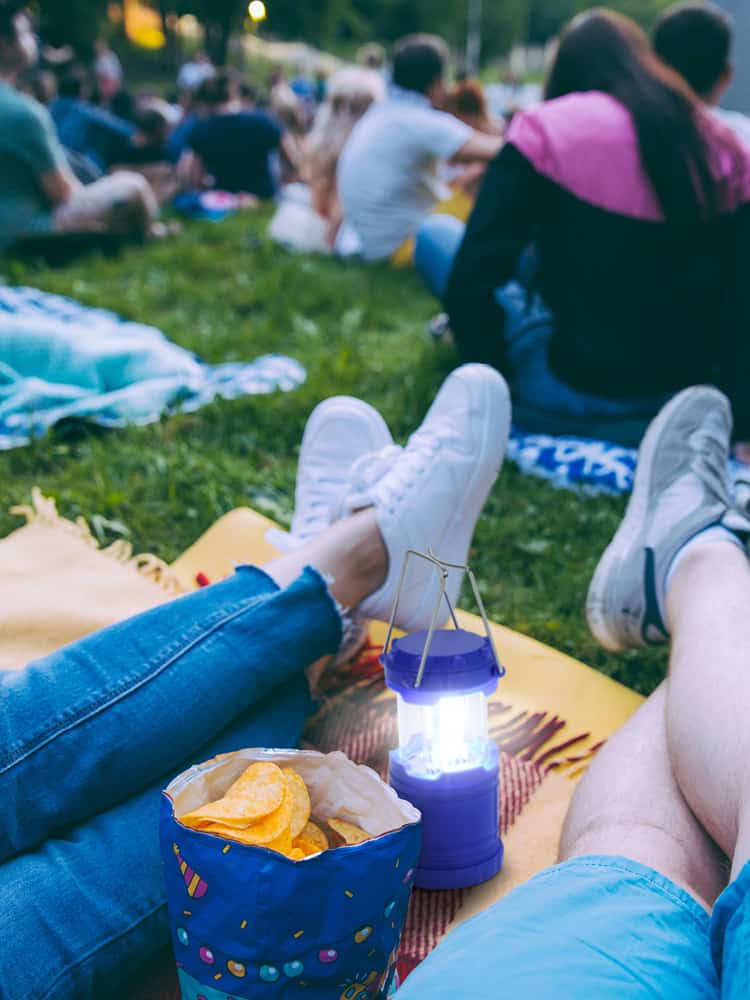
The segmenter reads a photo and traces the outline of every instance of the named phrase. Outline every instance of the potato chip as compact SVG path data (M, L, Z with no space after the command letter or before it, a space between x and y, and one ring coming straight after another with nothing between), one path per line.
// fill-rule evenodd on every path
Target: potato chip
M181 817L180 822L187 826L205 830L210 823L219 823L234 828L244 828L273 814L282 804L286 793L287 783L281 770L277 765L267 762L256 762L249 766L233 784L222 798Z
M259 846L288 855L292 848L292 840L288 830L283 831L281 835L273 840L266 843L259 843L256 837L250 835L248 830L231 828L219 823L213 823L209 828L205 828L202 832L209 832L221 837L251 846Z
M281 837L289 833L292 814L292 796L285 787L283 803L271 814L243 828L239 828L222 822L211 822L201 825L200 830L230 837L243 843L267 846Z
M292 798L291 836L293 840L301 834L310 817L311 807L310 799L306 784L300 775L291 768L283 768L283 775Z
M358 844L371 839L370 835L359 827L346 821L336 818L332 818L327 821L329 826L342 837L347 845L351 845Z
M321 853L324 849L319 846L315 842L304 836L299 836L293 843L293 850L297 850L301 851L304 857L309 857Z
M326 821L314 815L312 822L320 829L327 841L329 849L334 849L346 845L346 841L343 836L331 827Z
M320 851L328 850L329 846L328 839L323 831L313 821L308 821L299 836L311 841Z
M282 854L289 856L293 847L292 838L288 827L278 838L262 846Z
M303 860L306 856L303 850L293 847L287 856L291 859L297 861Z

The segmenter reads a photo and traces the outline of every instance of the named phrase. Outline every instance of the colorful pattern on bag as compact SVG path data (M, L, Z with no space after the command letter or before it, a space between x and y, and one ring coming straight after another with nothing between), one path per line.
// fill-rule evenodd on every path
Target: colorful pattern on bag
M276 852L235 842L181 826L174 818L170 799L163 797L161 826L162 854L173 861L164 867L174 951L184 1000L235 1000L258 997L286 1000L303 995L314 1000L373 1000L387 996L392 982L420 845L420 829L413 825L360 844L322 853L297 863Z

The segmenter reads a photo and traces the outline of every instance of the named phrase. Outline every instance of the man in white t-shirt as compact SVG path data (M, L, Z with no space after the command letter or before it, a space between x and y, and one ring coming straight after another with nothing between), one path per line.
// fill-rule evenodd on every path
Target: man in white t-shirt
M203 82L215 76L216 71L207 54L202 50L197 52L193 60L182 65L177 78L178 87L181 91L196 92Z
M730 56L732 45L733 26L730 16L713 2L679 2L662 13L654 31L653 44L657 55L683 77L715 118L733 130L745 144L750 145L750 117L739 112L719 108L718 104L733 80L733 67Z
M417 229L436 203L449 194L438 178L440 161L490 161L498 152L503 141L500 137L477 132L451 115L438 110L445 96L445 76L448 52L441 39L428 35L413 35L402 39L395 47L391 87L387 98L371 107L353 129L338 163L337 183L346 228L353 233L361 255L370 261L391 257Z

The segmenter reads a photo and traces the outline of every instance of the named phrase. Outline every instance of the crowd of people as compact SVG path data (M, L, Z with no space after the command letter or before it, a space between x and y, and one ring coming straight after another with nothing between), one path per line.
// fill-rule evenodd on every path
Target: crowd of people
M502 119L492 115L477 81L448 82L449 55L446 43L431 35L410 35L395 45L388 68L378 45L365 48L360 66L347 66L326 78L286 80L278 70L262 96L236 72L215 68L201 51L181 67L173 100L127 90L120 60L105 42L98 42L90 68L69 60L46 65L20 0L6 0L0 10L0 247L6 249L40 233L107 232L140 239L157 232L159 205L182 193L224 192L233 210L276 199L271 236L293 248L405 264L413 262L446 310L436 327L452 340L460 360L492 363L510 379L518 419L527 429L586 435L634 445L665 398L686 385L709 378L727 391L735 406L740 437L750 439L750 413L743 397L745 306L741 287L750 184L750 118L717 106L732 78L731 23L712 3L682 2L663 13L650 40L629 20L600 8L576 17L560 39L541 102Z
M161 787L189 762L245 745L296 746L311 706L305 672L311 661L337 654L360 617L389 617L406 551L431 549L453 564L465 562L478 517L502 466L511 419L613 439L645 431L630 506L592 578L585 611L594 637L611 652L671 642L670 675L596 758L579 785L563 830L559 862L445 939L399 990L403 997L433 997L746 998L750 991L750 780L747 757L750 487L729 477L729 455L750 459L750 399L745 389L750 311L744 283L750 236L750 122L717 106L731 79L731 23L712 3L681 3L664 11L650 40L631 20L601 8L578 15L562 34L541 103L500 120L492 116L476 81L448 84L448 50L434 35L407 36L395 46L387 73L378 46L327 80L272 80L267 98L200 52L180 69L175 101L128 92L119 58L103 41L86 68L66 54L44 55L22 2L0 0L0 250L39 235L102 231L141 240L154 230L160 202L179 192L225 191L242 207L278 198L272 233L293 245L416 267L446 309L448 333L463 364L448 377L419 429L398 449L382 417L363 401L338 396L318 406L301 445L291 549L262 570L240 565L232 577L111 627L15 672L0 671L0 939L0 996L9 1000L107 996L168 941L157 827ZM396 624L410 630L429 627L439 587L429 573L406 581Z

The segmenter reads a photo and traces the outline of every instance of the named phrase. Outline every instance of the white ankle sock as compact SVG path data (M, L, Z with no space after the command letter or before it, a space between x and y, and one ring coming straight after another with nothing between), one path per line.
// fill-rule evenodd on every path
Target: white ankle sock
M745 545L740 537L723 525L715 524L704 529L690 539L675 555L669 568L665 583L665 592L669 589L675 572L687 552L693 551L694 546L702 544L720 541L731 542L745 552Z

